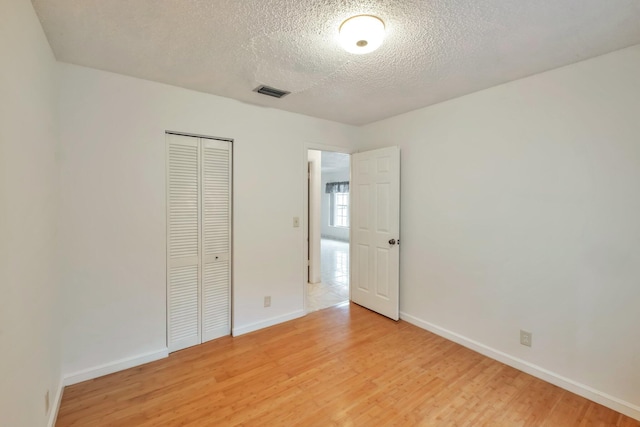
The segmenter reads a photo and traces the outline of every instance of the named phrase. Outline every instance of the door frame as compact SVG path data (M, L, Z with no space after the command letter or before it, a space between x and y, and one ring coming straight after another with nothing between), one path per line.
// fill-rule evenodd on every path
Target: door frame
M168 254L169 240L169 198L168 194L169 188L169 151L168 137L171 135L182 136L199 139L228 142L229 144L230 165L229 210L229 270L230 268L229 277L229 336L233 336L235 311L234 306L235 302L234 295L234 276L235 248L234 241L235 237L234 228L235 223L234 218L235 214L234 201L235 169L235 160L234 151L235 143L233 138L211 136L186 132L170 130L164 130L165 156L165 257L166 261L165 276L165 337L167 349L169 349L169 282L170 266ZM199 287L198 292L198 317L200 342L194 345L200 345L204 343L203 338L201 315L202 317L201 296L200 297L201 290ZM198 207L198 222L200 231L202 218L201 206ZM199 156L201 156L202 145L198 143ZM200 242L198 252L202 254L202 242ZM202 171L198 172L199 182L202 178ZM199 267L198 276L200 281L201 273L201 267ZM202 237L200 232L199 240ZM169 350L169 354L173 351Z
M309 191L307 183L308 179L308 150L314 150L334 152L352 155L359 150L338 146L315 143L305 143L303 146L302 167L303 199L302 212L303 212L301 224L302 230L301 247L303 256L301 269L303 280L302 286L303 294L303 312L308 315L307 306L307 281L308 277L307 273L308 247L308 242L309 235L308 231L309 223L309 211L308 207L309 195ZM352 233L351 228L349 230L349 239L351 242ZM349 257L349 265L351 262L351 257ZM351 164L350 166L350 175L351 173ZM349 214L351 217L351 209Z

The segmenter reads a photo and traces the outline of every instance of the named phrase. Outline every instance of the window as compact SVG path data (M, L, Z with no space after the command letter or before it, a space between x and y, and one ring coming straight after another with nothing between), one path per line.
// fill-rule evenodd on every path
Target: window
M349 193L339 193L331 193L331 213L330 218L331 220L330 225L337 227L349 227Z
M329 226L342 227L346 228L349 227L349 181L342 181L340 182L327 182L325 191L330 197L330 213Z

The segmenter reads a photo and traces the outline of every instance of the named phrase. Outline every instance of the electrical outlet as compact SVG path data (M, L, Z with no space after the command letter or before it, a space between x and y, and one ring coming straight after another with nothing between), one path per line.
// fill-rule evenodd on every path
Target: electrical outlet
M300 227L300 222L299 217L293 217L293 227L296 228Z
M45 394L45 414L47 414L49 413L50 401L50 394L48 389Z
M532 345L532 334L533 333L522 330L520 330L520 344L526 346L531 347Z
M264 307L270 307L271 305L271 296L265 296L264 299Z

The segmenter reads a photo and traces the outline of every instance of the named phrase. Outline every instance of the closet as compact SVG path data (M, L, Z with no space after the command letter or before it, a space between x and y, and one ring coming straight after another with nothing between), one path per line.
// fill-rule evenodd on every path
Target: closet
M232 141L166 133L167 219L167 339L169 351L175 351L230 334L231 326L231 235Z

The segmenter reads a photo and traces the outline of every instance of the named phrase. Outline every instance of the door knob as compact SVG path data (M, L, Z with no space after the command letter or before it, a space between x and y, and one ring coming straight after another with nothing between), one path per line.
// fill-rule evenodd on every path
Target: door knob
M396 240L394 239L390 239L389 242L390 245L394 245L396 244Z

